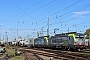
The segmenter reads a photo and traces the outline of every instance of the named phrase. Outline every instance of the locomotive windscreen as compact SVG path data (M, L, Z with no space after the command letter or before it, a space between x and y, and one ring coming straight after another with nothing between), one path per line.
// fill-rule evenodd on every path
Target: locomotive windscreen
M81 38L80 39L84 38L84 34L76 33L78 34L75 34L76 39L77 38Z

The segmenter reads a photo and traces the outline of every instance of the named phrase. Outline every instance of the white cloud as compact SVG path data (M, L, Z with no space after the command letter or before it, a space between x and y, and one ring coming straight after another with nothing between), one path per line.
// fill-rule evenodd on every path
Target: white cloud
M90 12L90 11L83 11L81 12L72 12L76 15L82 15L89 14Z
M86 16L84 15L90 14L90 11L81 11L79 12L71 12L73 13L75 17L82 18Z

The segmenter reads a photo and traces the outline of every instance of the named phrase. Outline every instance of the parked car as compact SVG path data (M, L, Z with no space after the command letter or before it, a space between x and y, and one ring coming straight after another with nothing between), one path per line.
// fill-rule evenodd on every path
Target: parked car
M6 49L4 48L0 48L0 53L5 53L6 51Z

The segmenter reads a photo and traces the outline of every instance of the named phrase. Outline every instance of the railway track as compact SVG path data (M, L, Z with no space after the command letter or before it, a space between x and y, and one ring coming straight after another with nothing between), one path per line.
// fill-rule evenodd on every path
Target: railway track
M36 54L34 53L33 52L34 56L35 56L39 59L37 60L43 60L43 58L42 58Z
M18 50L22 51L26 51L30 53L37 54L35 55L40 55L50 57L52 57L56 59L69 60L89 60L90 59L90 55L86 54L82 54L75 52L68 52L70 51L66 52L53 50L50 50L46 49L48 50L44 49L38 49L40 50L36 49L22 49L24 48Z
M90 49L85 49L82 51L81 52L90 54Z

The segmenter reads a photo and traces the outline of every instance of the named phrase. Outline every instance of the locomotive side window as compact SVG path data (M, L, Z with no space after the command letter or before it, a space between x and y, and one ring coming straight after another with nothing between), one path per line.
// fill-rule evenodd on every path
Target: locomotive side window
M68 37L62 37L62 40L68 40Z
M59 43L63 40L59 37L56 38L56 43Z
M52 43L55 43L55 38L52 38Z

